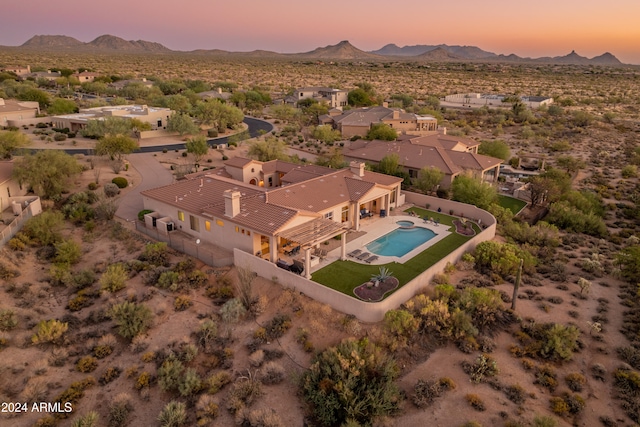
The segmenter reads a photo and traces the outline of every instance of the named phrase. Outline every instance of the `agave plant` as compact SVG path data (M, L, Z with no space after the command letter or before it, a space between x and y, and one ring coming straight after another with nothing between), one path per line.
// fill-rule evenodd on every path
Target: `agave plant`
M371 280L375 282L382 282L387 279L391 277L392 277L393 273L386 267L385 268L384 266L379 268L379 272L377 274L373 274Z

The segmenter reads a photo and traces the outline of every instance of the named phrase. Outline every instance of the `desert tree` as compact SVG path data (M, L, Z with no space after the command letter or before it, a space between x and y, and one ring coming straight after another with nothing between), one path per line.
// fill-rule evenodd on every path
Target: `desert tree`
M426 166L420 170L415 182L416 187L421 191L426 194L432 192L435 187L439 184L444 176L444 172L442 172L439 168Z
M139 148L136 141L128 136L123 134L108 134L99 139L99 140L95 147L95 153L98 155L105 155L122 163L123 156L131 153Z
M367 133L366 139L371 140L377 140L392 141L396 140L398 136L396 130L389 125L384 123L374 123L371 127Z
M510 150L508 145L504 141L498 140L491 141L482 141L478 149L478 153L500 159L507 161L510 157Z
M74 100L59 98L55 98L47 109L47 112L51 115L69 114L78 112L78 107Z
M452 184L452 196L453 200L460 202L474 205L482 209L486 209L497 200L497 192L496 188L489 184L472 177L464 175L459 175L454 180Z
M188 134L192 134L193 135L198 133L200 129L194 122L192 118L186 113L177 112L172 114L169 118L167 122L167 130L170 132L177 132L181 136Z
M314 139L316 139L325 143L332 143L340 139L341 135L339 131L334 129L329 125L321 125L313 128L311 135Z
M188 139L185 145L187 153L191 154L193 155L196 166L199 164L201 159L207 154L209 150L209 146L206 139L203 135L198 135Z
M251 144L248 151L248 155L251 157L264 162L272 160L288 160L289 157L286 153L286 144L279 139L273 136L268 136L263 140L258 140Z
M21 132L17 131L0 131L0 159L10 159L14 151L18 149L26 146L30 143L29 139L26 135Z
M68 184L69 178L78 174L82 171L82 167L75 158L61 151L55 150L44 150L38 152L34 155L28 155L16 161L13 173L13 177L21 184L25 183L29 185L35 193L44 198L49 199L59 197L62 193L68 189Z

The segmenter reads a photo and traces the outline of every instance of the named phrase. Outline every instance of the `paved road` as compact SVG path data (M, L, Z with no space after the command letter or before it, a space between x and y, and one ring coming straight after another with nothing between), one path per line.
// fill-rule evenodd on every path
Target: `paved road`
M140 192L149 189L169 184L173 182L173 176L171 172L161 165L151 153L136 153L128 156L128 160L131 166L136 169L142 178L141 182L119 199L119 207L115 215L127 221L135 220L139 211L143 209L143 204Z
M248 127L247 129L251 139L265 133L271 132L274 128L272 124L263 120L250 117L245 117L243 121ZM153 146L145 146L140 148L136 153L146 153L159 152L165 149L170 150L180 150L185 149L185 143L177 143L175 144L169 144ZM93 154L93 150L85 148L79 148L73 149L69 148L62 150L69 154L81 154L88 155ZM219 138L209 139L208 142L210 146L214 147L214 142L216 144L227 143L229 137L221 137ZM36 151L40 149L34 149L31 151Z

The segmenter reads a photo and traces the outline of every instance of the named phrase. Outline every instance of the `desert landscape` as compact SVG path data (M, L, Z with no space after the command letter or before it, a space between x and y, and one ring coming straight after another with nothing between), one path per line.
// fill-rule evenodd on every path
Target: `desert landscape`
M375 324L364 323L241 267L211 267L136 232L131 223L114 215L119 201L145 179L134 167L136 152L125 154L123 166L114 170L113 155L73 154L82 171L71 175L57 197L42 197L44 210L0 250L0 425L15 426L381 426L635 426L640 422L640 221L638 169L640 162L640 69L636 66L424 59L383 59L356 55L341 43L337 52L297 58L194 52L119 53L0 48L0 65L30 64L31 69L88 69L113 81L146 78L153 88L105 89L83 83L76 91L86 96L73 101L84 107L103 105L110 98L134 104L169 106L198 118L199 92L220 90L230 95L226 103L276 126L272 133L247 140L240 125L215 134L230 137L233 145L208 151L196 160L192 149L161 149L152 156L178 179L199 169L218 170L228 158L265 155L268 147L290 160L343 165L340 152L352 141L321 136L317 110L272 104L302 86L322 86L365 91L376 105L385 102L409 112L433 115L449 135L479 141L486 154L504 158L507 164L546 162L546 168L530 181L532 196L526 209L516 213L489 197L483 207L498 219L498 235L441 272L427 288ZM553 97L555 103L532 110L515 103L499 108L450 108L439 105L444 95L470 92ZM56 140L53 127L26 126L18 129L35 149L93 149L97 141L77 134ZM0 99L23 95L24 86L46 92L52 98L63 98L64 85L2 77ZM141 146L186 143L194 134L172 135L140 141ZM102 195L119 176L126 182L111 198ZM425 218L433 214L426 207L407 205L402 208ZM33 402L58 403L57 410L34 411ZM248 92L266 95L269 101L250 98ZM414 182L404 190L422 192Z

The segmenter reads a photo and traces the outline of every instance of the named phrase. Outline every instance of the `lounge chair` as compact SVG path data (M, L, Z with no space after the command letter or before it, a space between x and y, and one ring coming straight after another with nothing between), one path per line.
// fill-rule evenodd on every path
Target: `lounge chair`
M361 261L371 256L371 254L367 252L364 252L357 256L356 255L356 259L361 260Z
M358 249L356 249L347 254L347 256L351 257L355 257L361 254L362 250Z
M369 264L379 259L379 256L375 255L373 255L364 260L365 262Z

